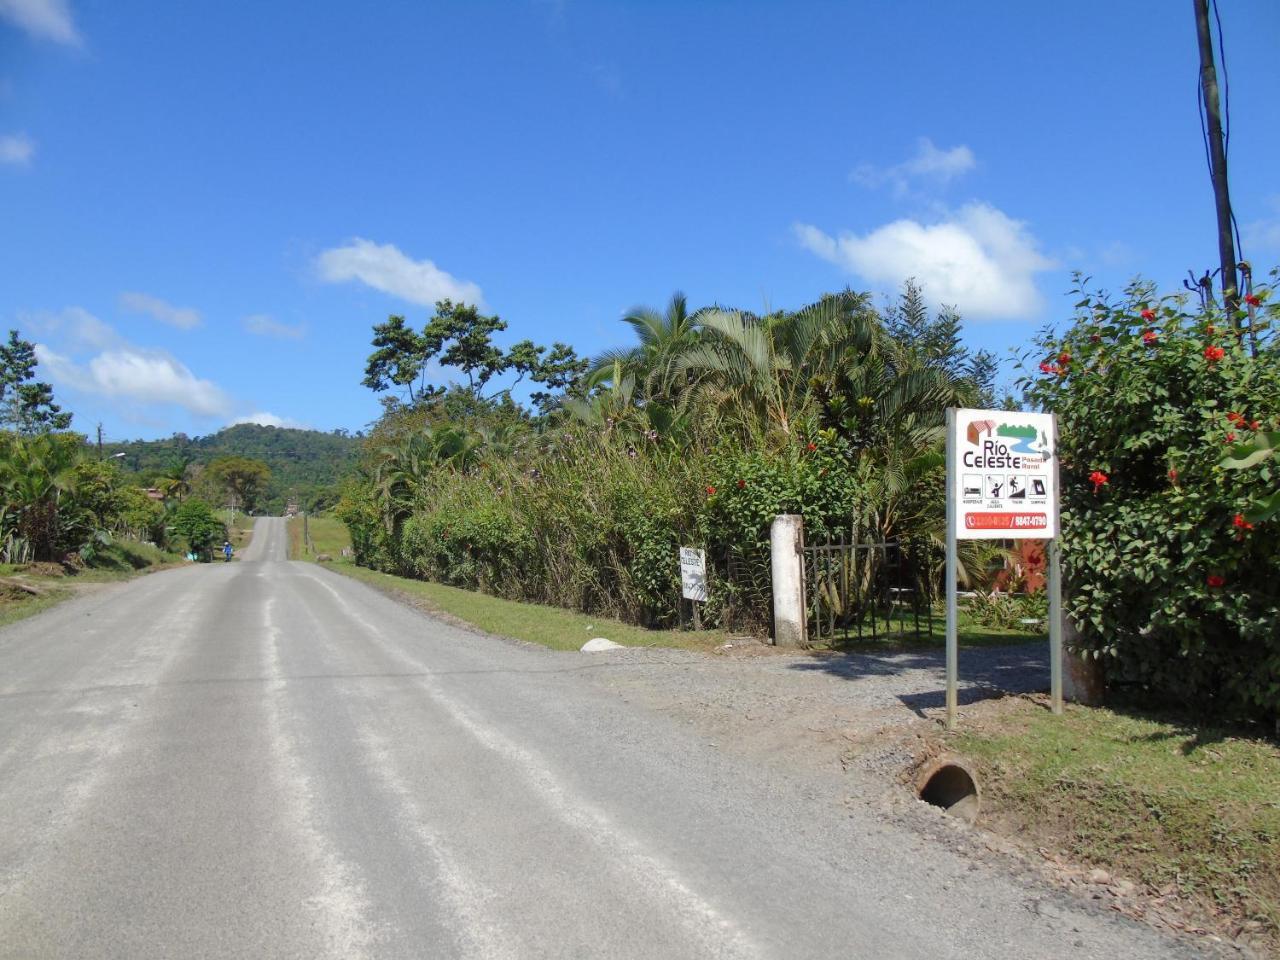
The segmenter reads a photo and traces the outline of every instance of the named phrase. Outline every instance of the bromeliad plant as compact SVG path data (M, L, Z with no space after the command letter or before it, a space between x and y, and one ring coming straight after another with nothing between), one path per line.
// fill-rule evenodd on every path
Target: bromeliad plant
M1079 633L1081 652L1101 661L1110 685L1136 685L1158 699L1196 704L1223 716L1274 716L1280 712L1280 542L1275 524L1273 467L1254 464L1245 449L1270 444L1280 425L1280 360L1275 333L1278 312L1265 290L1252 295L1254 343L1240 337L1232 320L1215 307L1191 311L1184 295L1158 297L1153 287L1135 282L1120 301L1082 291L1073 323L1062 335L1044 331L1023 366L1038 371L1021 382L1034 405L1058 412L1064 561L1068 582L1067 610ZM1260 468L1231 470L1224 453Z

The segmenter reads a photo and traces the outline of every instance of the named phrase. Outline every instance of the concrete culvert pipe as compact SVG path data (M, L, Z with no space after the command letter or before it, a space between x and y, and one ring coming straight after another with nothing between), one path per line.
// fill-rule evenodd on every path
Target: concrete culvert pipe
M971 823L977 819L980 806L980 796L977 780L967 767L957 758L944 756L927 763L921 770L916 781L917 794L920 799L930 804L941 808L950 815Z

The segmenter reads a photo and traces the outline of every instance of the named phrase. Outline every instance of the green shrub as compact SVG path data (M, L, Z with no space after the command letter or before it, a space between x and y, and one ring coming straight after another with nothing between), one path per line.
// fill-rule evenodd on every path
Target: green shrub
M1031 401L1058 414L1067 610L1079 632L1082 653L1101 660L1109 684L1136 687L1159 699L1195 705L1224 716L1269 716L1280 712L1280 542L1274 520L1252 523L1244 516L1275 487L1270 470L1224 470L1219 464L1232 445L1280 424L1280 362L1275 335L1276 307L1255 309L1254 342L1232 330L1241 317L1225 317L1215 308L1189 312L1185 296L1156 297L1151 287L1134 284L1121 302L1090 295L1080 300L1074 322L1061 336L1046 334L1037 340L1040 375L1025 381Z
M213 546L226 538L226 527L216 516L213 509L207 503L191 497L182 503L173 513L171 525L174 533L185 542L190 552L203 555L211 551Z

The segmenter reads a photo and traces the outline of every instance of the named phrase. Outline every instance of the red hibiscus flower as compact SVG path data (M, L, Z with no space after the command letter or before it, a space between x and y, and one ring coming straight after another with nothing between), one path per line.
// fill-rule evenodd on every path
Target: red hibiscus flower
M1245 303L1253 307L1259 307L1261 304L1261 299L1257 296L1253 294L1249 294L1244 297Z
M1233 518L1232 523L1234 527L1240 530L1253 530L1253 524L1247 521L1242 514L1238 513Z
M1156 315L1153 309L1148 308L1142 310L1140 313L1141 318L1147 321L1154 321Z
M1142 333L1142 338L1144 345L1150 346L1155 344L1158 339L1158 335L1153 331L1147 330Z
M1171 482L1176 483L1178 479L1178 472L1176 468L1170 468L1168 472L1168 477Z
M1102 486L1109 482L1109 477L1101 471L1095 470L1089 475L1088 479L1094 486L1094 493L1096 494Z
M1070 363L1071 359L1071 355L1067 352L1064 351L1059 355L1058 360L1060 364L1066 364Z
M1220 361L1225 355L1225 351L1222 347L1212 345L1205 348L1204 353L1205 358L1210 362Z
M707 485L705 488L706 495L709 496L716 494L716 488L711 485Z
M1234 443L1236 439L1236 435L1234 431L1229 431L1226 435L1225 441L1229 443Z
M1260 426L1260 421L1255 419L1250 422L1249 427L1250 429L1255 431L1259 430Z
M816 444L812 442L809 442L806 447L808 452L813 452L817 450Z
M1233 424L1237 424L1244 419L1243 415L1233 411L1226 414L1226 419Z
M1225 584L1225 579L1223 576L1216 574L1211 574L1206 578L1206 582L1209 587L1215 589L1223 587Z
M744 489L746 485L745 480L739 478L736 482L738 489Z

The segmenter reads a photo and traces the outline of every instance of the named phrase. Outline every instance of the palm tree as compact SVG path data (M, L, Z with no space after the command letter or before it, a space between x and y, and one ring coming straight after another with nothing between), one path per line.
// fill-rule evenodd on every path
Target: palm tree
M773 314L762 318L736 311L707 310L698 317L699 338L676 359L675 370L691 375L703 397L705 407L749 434L758 429L785 437L794 433L797 419L804 414L810 395L810 381L816 376L839 369L849 354L872 352L877 346L880 328L867 296L848 291L825 298L793 314Z
M0 458L0 498L3 502L3 513L9 526L3 538L12 546L24 542L35 560L59 560L62 548L81 546L79 534L93 531L76 529L83 524L73 509L76 480L74 469L81 456L79 445L58 435L40 434L31 436L10 435Z
M685 294L676 291L663 312L650 307L637 306L621 319L635 331L638 342L634 347L606 351L594 360L587 374L587 384L597 386L615 381L618 373L634 378L644 399L673 399L688 383L678 366L679 358L697 342L699 335L699 321L709 308L689 314Z
M157 479L155 484L166 502L173 500L181 501L190 494L191 486L188 474L192 458L184 455L176 458L165 468Z

